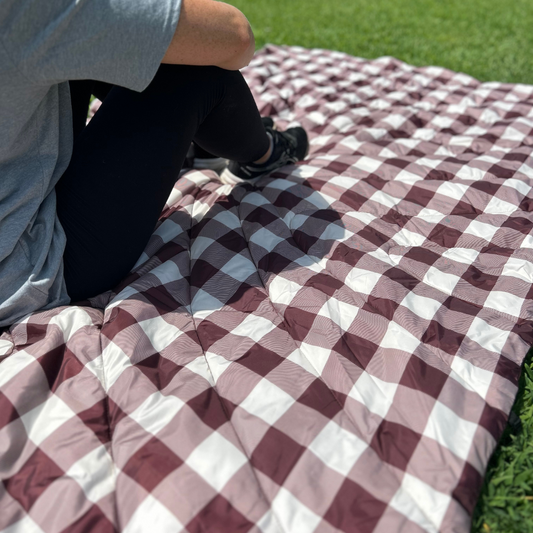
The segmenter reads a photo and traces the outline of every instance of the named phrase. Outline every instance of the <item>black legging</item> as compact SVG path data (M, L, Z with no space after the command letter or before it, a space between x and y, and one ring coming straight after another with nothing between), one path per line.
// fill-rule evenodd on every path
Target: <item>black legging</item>
M72 301L79 301L113 288L131 269L141 254L151 235L184 161L192 140L205 150L215 155L242 162L249 162L260 158L268 151L269 141L251 93L240 72L211 67L162 65L150 85L142 93L96 82L71 82L75 140L72 158L68 168L56 186L58 215L67 237L64 259L64 274L68 293ZM105 100L88 125L84 127L88 101L91 92Z

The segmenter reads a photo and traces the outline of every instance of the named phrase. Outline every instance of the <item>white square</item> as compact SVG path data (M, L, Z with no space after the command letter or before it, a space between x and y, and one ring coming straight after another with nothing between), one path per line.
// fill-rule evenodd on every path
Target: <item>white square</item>
M354 267L347 275L345 279L345 283L348 287L356 292L368 295L371 293L375 286L381 278L381 274L374 272Z
M51 319L49 324L57 325L63 332L64 341L66 342L80 329L86 326L93 326L92 320L89 314L80 307L70 306L65 309Z
M377 218L376 216L372 214L367 212L354 211L350 211L346 213L345 214L345 215L356 219L361 222L366 226L370 224Z
M465 461L468 457L470 450L478 425L475 423L465 420L457 415L454 411L438 401L436 401L423 433L423 435L433 439L445 446L456 455Z
M392 196L378 189L369 199L369 201L378 203L386 207L391 208L397 205L401 200L401 199Z
M419 247L424 243L426 239L424 236L406 229L402 228L399 232L395 234L392 238L399 246L412 247Z
M252 275L257 273L257 269L254 263L242 255L240 254L235 254L220 270L238 281L243 282Z
M208 247L216 241L213 239L201 236L197 236L194 240L191 245L190 252L190 256L191 260L195 260L199 258Z
M184 405L183 401L172 395L167 396L158 391L151 395L129 415L131 419L138 423L146 431L155 435L162 429L167 426Z
M166 243L175 238L184 232L181 226L175 222L170 218L166 218L157 228L152 235L156 235L160 237L163 242Z
M29 438L38 446L57 429L76 415L68 405L56 395L52 394L47 400L37 407L22 416L21 420L24 425Z
M401 350L411 354L414 352L420 343L420 340L418 339L412 334L394 321L390 321L388 326L387 331L380 343L380 348L387 348Z
M355 435L339 426L337 423L331 420L314 439L310 444L309 449L330 468L343 476L347 476L359 458L368 447L366 443Z
M492 290L484 303L484 307L489 307L506 314L518 317L520 316L522 307L524 303L525 299L514 295L510 293L501 291L496 291Z
M149 493L141 504L137 508L131 517L129 522L123 530L123 533L145 533L149 531L161 533L179 533L183 530L183 526L177 518L169 509Z
M423 208L415 217L430 223L438 224L446 215L436 210L428 208Z
M304 199L319 209L329 209L332 203L336 202L336 199L320 191L315 191Z
M360 179L350 177L346 176L335 176L327 182L332 185L336 185L341 187L347 190L351 189L360 182Z
M359 311L359 307L337 300L336 298L330 297L326 301L317 315L329 318L344 331L348 331Z
M295 402L294 398L283 390L272 383L267 379L263 377L255 386L246 398L241 402L240 407L271 425L272 425L282 416L286 413Z
M386 382L372 375L364 370L350 391L349 396L361 403L371 412L385 418L393 401L398 385L397 383L392 383Z
M486 223L480 222L474 219L464 231L465 233L471 234L477 237L480 237L490 242L494 235L498 230L499 228Z
M457 276L452 274L445 273L441 271L434 267L430 267L426 273L422 282L446 294L451 295L460 279L461 278Z
M493 196L485 208L483 213L490 214L497 214L509 216L516 211L518 207L510 203Z
M324 369L332 353L330 349L318 347L305 342L300 343L300 352L303 357L311 364L314 370L310 372L317 375L322 375ZM300 366L304 366L302 363Z
M471 166L465 165L458 169L455 173L456 178L461 179L467 181L478 181L482 180L485 176L485 172L478 168Z
M283 487L281 487L272 502L272 509L279 522L282 531L293 533L310 533L314 531L323 518L316 514L299 500L289 491Z
M221 223L229 229L233 230L241 228L241 223L239 219L235 214L228 210L224 210L217 214L213 219Z
M250 237L249 241L265 249L270 252L281 242L285 239L274 234L266 228L262 228L257 231Z
M369 173L375 172L383 163L382 161L376 160L366 156L362 156L353 164L357 168L363 170Z
M435 300L431 298L420 296L412 292L409 292L400 304L401 305L409 309L418 316L427 320L432 320L441 306L441 302Z
M464 196L469 187L466 185L446 181L441 184L437 190L437 193L448 197L457 200L461 200Z
M533 264L529 261L516 257L510 257L506 263L502 271L502 276L509 276L517 278L525 281L528 283L533 283Z
M496 353L500 355L510 333L509 331L502 330L488 324L479 317L475 317L472 322L467 334L470 339L478 343L479 345L488 350Z
M112 460L104 445L94 449L72 465L66 473L66 475L75 480L80 486L89 500L95 503L115 490L116 482L116 471Z
M157 277L162 284L174 282L184 278L183 277L178 266L171 260L167 260L162 264L151 270L150 274ZM106 310L109 308L107 306Z
M118 345L111 341L102 352L101 358L102 364L103 377L105 381L103 385L107 393L125 370L132 366L131 360ZM94 373L98 376L97 357L94 361Z
M234 329L231 332L232 335L242 336L251 339L256 342L259 342L263 337L277 327L273 324L271 320L254 314L248 314L244 320Z
M352 232L333 223L328 225L320 236L319 239L323 241L326 240L333 240L337 242L343 242L353 236L353 232Z
M303 288L300 285L281 276L274 276L268 286L270 300L274 303L278 304L289 305L298 292Z
M452 369L450 376L470 390L475 392L485 399L491 383L494 374L491 372L478 367L472 364L468 361L456 355L453 359L451 367Z
M205 358L207 362L209 370L211 374L212 378L207 381L212 381L216 384L222 375L233 362L220 355L219 355L209 351L205 353Z
M435 490L434 488L415 477L405 472L402 480L402 484L390 502L390 506L419 525L428 533L439 533L442 522L451 500L450 496Z
M241 204L247 203L255 206L272 205L265 196L256 192L251 192L246 194L241 201Z
M192 299L191 306L191 313L195 318L204 319L215 311L222 309L224 304L207 292L202 289L199 289Z
M412 185L413 184L419 181L423 180L423 178L415 174L404 169L403 169L394 177L394 181L410 184Z
M247 457L235 446L217 432L214 432L195 448L186 460L186 464L196 472L219 493L224 487L241 467L248 462Z
M445 250L442 256L452 260L458 262L469 265L473 264L481 251L473 249L465 248L451 248L446 250Z
M137 322L149 339L151 344L157 352L161 352L184 333L180 329L164 320L161 316Z

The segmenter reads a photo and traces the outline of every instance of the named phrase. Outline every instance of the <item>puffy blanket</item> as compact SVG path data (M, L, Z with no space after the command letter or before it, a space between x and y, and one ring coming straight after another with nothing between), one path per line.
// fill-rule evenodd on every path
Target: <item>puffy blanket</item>
M33 314L11 327L0 339L0 530L4 533L158 532L305 533L467 532L487 463L504 429L517 389L521 363L532 341L533 297L533 87L482 82L441 68L415 68L390 57L369 61L330 51L268 46L245 71L263 115L272 115L281 127L299 121L311 134L309 159L242 186L223 185L212 171L188 171L179 178L158 226L132 274L112 293L102 295L86 306L71 306Z

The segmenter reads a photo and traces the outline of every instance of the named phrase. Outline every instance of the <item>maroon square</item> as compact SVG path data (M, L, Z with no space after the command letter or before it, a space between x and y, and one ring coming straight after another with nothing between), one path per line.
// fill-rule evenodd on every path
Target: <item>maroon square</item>
M420 391L436 399L438 398L448 378L446 373L428 364L419 357L412 355L409 360L403 372L400 384L415 390Z
M456 177L454 173L439 169L431 169L427 174L425 179L436 181L450 181Z
M191 287L201 288L210 280L219 273L220 270L214 265L210 262L199 258L193 264L190 274L190 283Z
M441 224L440 223L435 225L428 237L428 240L446 248L452 248L456 246L456 244L463 233L447 225Z
M232 230L219 237L218 237L216 242L227 249L235 254L239 254L244 250L248 250L248 244L241 233L237 233L239 232Z
M494 287L499 278L495 275L488 274L481 271L477 268L472 265L470 265L466 271L462 274L461 278L469 283L474 287L488 291L491 291Z
M319 412L329 419L333 419L343 408L337 399L336 394L321 379L316 378L298 399L298 402L311 408Z
M387 504L377 499L369 493L358 484L347 478L340 488L327 512L323 517L338 530L344 533L372 533L387 508Z
M361 368L365 369L378 349L379 346L364 338L348 332L345 332L332 349L343 356L351 362Z
M450 217L457 216L466 218L472 220L484 213L473 206L473 205L462 200L459 200L452 210L449 215Z
M296 195L289 190L281 191L273 203L274 206L278 208L283 208L292 211L296 207L302 202L302 198Z
M260 270L271 275L272 274L279 274L284 271L293 264L293 260L283 255L274 251L264 255L259 261L258 264L258 270Z
M405 258L417 261L430 266L434 265L440 258L440 255L426 248L418 247L412 247L404 256Z
M403 425L383 419L372 439L371 446L381 459L403 471L405 471L408 464L422 436Z
M11 477L3 480L4 486L11 496L28 512L39 497L55 480L63 476L64 473L57 464L48 457L43 451L38 448L29 458L19 471Z
M479 421L479 425L488 431L498 443L507 424L508 419L508 415L499 409L490 405L491 404L486 403Z
M183 461L171 450L162 442L158 438L154 436L145 444L131 457L123 468L123 472L133 479L146 490L150 492L164 479L171 473L182 465Z
M50 390L54 393L60 385L65 381L77 375L83 370L84 366L72 352L67 348L65 344L62 344L49 351L37 359L43 370L47 380Z
M208 351L216 342L225 337L230 333L227 330L210 321L207 319L200 322L197 326L197 334L200 341L202 347L204 351Z
M306 287L312 287L325 294L329 296L333 296L337 290L344 286L343 282L335 278L330 275L319 273L309 278L305 284Z
M395 209L391 209L381 217L381 221L398 227L403 228L412 218L412 216L405 215L399 212Z
M251 457L251 464L281 486L282 485L306 449L284 433L272 426L265 434L255 449Z
M82 421L95 435L104 445L111 440L111 435L109 423L109 416L108 411L107 398L104 398L96 403L91 407L81 412L77 415Z
M513 177L516 171L513 169L506 168L498 164L494 164L488 171L488 173L492 174L498 178L508 179ZM472 183L472 187L476 187L493 196L496 194L501 185L497 183L485 181L480 181L473 184Z
M205 533L209 532L224 533L246 533L255 526L225 498L220 494L214 497L187 525L186 530L190 533Z
M243 282L231 297L230 296L225 304L236 310L245 313L254 313L263 302L268 297L265 292L256 287Z
M172 296L164 285L158 285L158 286L150 288L142 292L142 294L146 300L156 308L160 315L163 315L167 313L174 312L181 307L181 303Z
M485 193L491 196L495 196L501 186L501 184L484 180L474 182L469 186L473 189L476 189ZM497 165L494 165L486 172L495 174L493 169L500 169L503 167L498 167ZM505 171L509 171L506 168Z
M109 340L113 340L115 336L123 332L131 326L137 324L136 318L127 311L122 308L117 306L112 309L108 322L103 324L101 331Z
M530 320L518 319L511 332L517 335L529 346L533 345L533 328ZM526 298L526 300L533 300L533 286Z
M339 243L336 247L329 261L339 261L354 266L358 263L361 258L365 256L365 252L364 251L352 248L343 243Z
M381 247L390 240L390 237L375 229L367 226L365 228L357 232L360 237L373 244L377 247Z
M167 358L162 356L158 353L155 353L139 362L134 365L134 367L141 371L153 384L158 390L163 390L172 381L175 376L183 367L174 363L174 362Z
M466 510L469 515L473 514L483 483L483 478L479 472L468 462L466 461L459 481L452 493L452 497Z
M90 509L77 520L61 531L61 533L85 533L89 532L108 533L117 533L117 530L97 505L93 505Z
M431 190L417 186L413 186L405 196L404 201L408 201L424 207L428 205L434 196L435 192Z
M292 338L297 341L303 341L307 336L312 327L317 315L313 313L294 307L289 306L285 311L284 316L285 320L285 324Z
M188 401L187 404L204 423L215 430L228 421L228 415L224 409L219 396L213 388L209 387L204 391Z
M364 181L377 190L382 190L385 185L390 181L386 180L379 176L373 173L371 173L366 177L361 180ZM389 160L385 162L390 164L390 161L395 161L393 160ZM407 163L407 165L411 163Z
M350 189L343 193L339 200L353 210L359 211L361 207L365 204L368 199L364 196L351 189Z
M337 175L341 175L352 166L346 163L343 163L339 161L333 161L327 165L324 169L331 171ZM336 146L333 142L330 146L330 150L336 147ZM327 153L327 145L323 149L324 152Z
M48 328L48 324L36 324L29 322L26 325L26 342L28 345L37 343L45 338L47 333Z
M105 403L107 400L107 409L109 418L110 432L112 438L114 431L116 427L124 418L128 416L126 412L122 410L122 408L109 397L108 397L103 400Z
M533 222L527 218L523 217L516 216L516 217L508 217L501 227L506 228L512 229L519 232L527 235L530 234L533 227ZM522 209L524 201L522 202L520 206Z
M517 364L503 355L500 355L498 362L495 369L494 373L499 375L507 379L516 386L518 386L520 376L521 372L521 367Z
M19 418L19 415L16 409L8 398L0 391L0 429L6 426L13 421Z
M319 237L314 235L310 235L303 231L298 229L293 232L292 237L297 248L298 248L306 254L308 254L313 245L318 241L319 241Z
M411 292L420 282L420 281L399 268L393 267L384 272L383 275L394 281L398 283Z
M368 312L382 316L386 318L390 321L393 317L396 310L399 306L398 303L389 299L376 297L369 295L367 300L363 306L362 309Z
M423 343L433 346L451 355L455 355L464 339L465 335L446 328L436 320L432 320L429 324L421 339Z
M265 376L284 361L285 359L276 353L256 343L242 356L236 361L241 365L261 376Z
M269 225L270 223L278 221L279 217L269 210L259 206L251 211L246 217L245 220L248 223L258 223L260 226L265 227Z
M466 301L454 296L449 296L443 303L442 305L452 311L460 313L474 317L477 316L482 309L482 307L476 304Z

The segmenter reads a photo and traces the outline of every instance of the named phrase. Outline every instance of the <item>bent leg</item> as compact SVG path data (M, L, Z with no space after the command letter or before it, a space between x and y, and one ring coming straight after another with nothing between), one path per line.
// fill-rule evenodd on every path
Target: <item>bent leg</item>
M67 289L72 300L76 301L90 297L112 288L130 271L146 245L175 182L193 137L204 148L218 156L249 162L260 157L268 150L269 142L250 91L239 72L210 67L162 65L148 88L141 93L114 86L97 113L76 139L70 165L56 187L58 215L67 237L64 260Z

